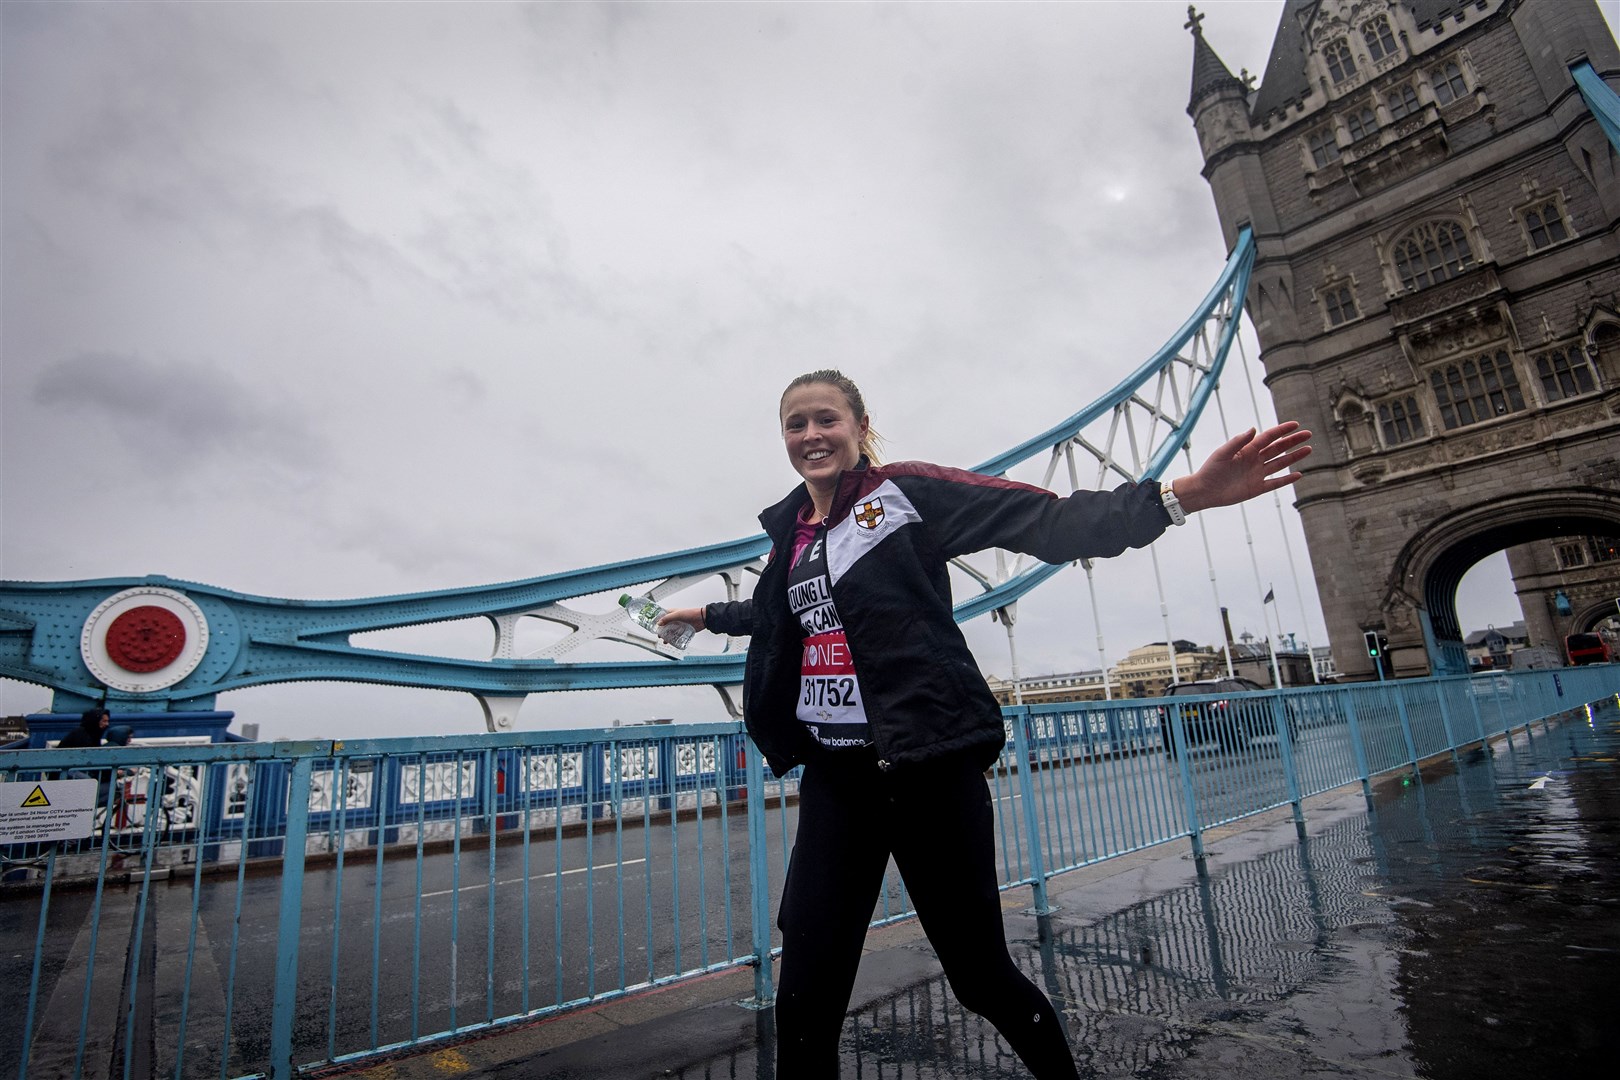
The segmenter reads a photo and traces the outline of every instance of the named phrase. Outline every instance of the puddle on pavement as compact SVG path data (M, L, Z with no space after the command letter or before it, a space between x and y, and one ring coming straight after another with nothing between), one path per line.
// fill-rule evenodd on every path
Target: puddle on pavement
M1483 1080L1492 1077L1585 1076L1620 1053L1609 988L1620 952L1620 713L1612 702L1581 715L1439 764L1419 779L1378 782L1369 813L1345 815L1299 843L1214 870L1209 880L1159 895L1081 927L1054 920L1044 940L1012 943L1019 964L1060 1005L1085 1076L1287 1078L1318 1075ZM844 1076L873 1080L1021 1077L1027 1075L990 1026L959 1007L940 976L853 1015L844 1028ZM770 1066L746 1052L681 1075L767 1077Z

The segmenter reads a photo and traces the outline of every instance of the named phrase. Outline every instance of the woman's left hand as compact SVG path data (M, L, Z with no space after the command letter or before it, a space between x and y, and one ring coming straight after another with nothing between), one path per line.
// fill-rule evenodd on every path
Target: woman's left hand
M1236 504L1296 482L1303 475L1291 468L1313 451L1308 442L1312 434L1291 420L1260 432L1252 429L1231 439L1220 447L1191 475L1173 481L1173 490L1184 511L1189 513L1208 508Z

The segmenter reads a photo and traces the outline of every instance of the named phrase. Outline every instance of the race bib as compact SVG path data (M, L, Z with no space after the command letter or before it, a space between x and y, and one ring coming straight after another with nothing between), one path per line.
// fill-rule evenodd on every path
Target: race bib
M796 714L820 743L833 748L861 747L870 743L868 724L853 657L832 596L826 557L825 528L819 526L798 550L788 576L789 605L805 634L802 645L801 684Z

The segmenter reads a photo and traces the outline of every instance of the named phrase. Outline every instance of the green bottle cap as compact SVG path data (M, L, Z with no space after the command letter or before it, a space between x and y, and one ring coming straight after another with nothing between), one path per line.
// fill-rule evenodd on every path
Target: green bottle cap
M628 607L632 599L630 594L622 594L618 601L621 606Z

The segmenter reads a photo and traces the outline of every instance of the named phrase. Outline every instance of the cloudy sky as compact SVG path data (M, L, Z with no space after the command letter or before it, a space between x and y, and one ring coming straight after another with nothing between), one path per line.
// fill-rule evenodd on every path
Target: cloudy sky
M10 3L0 5L3 51L3 576L49 581L157 573L275 597L337 598L450 588L532 576L754 534L754 514L793 483L776 431L776 397L795 373L835 364L858 379L892 456L969 466L1074 413L1158 348L1206 292L1225 254L1186 108L1192 48L1184 3L947 4ZM477 704L457 694L309 684L238 692L219 701L270 735L367 735L481 728ZM1025 674L1096 667L1098 655L1083 576L1070 569L1020 609L1020 661ZM584 726L656 716L719 719L718 696L696 689L531 700L520 726ZM1098 569L1109 658L1164 635L1145 555ZM1287 573L1277 515L1268 503L1251 515L1257 558L1276 587L1285 628L1324 641L1301 534L1288 513L1303 597ZM1204 32L1232 69L1262 70L1281 2L1209 2ZM1241 522L1212 519L1222 591L1238 629L1264 630ZM471 624L405 632L384 645L487 657L489 631ZM1201 543L1191 529L1160 560L1171 592L1209 596ZM985 619L971 632L985 670L1007 674L1005 637ZM1181 606L1175 636L1218 638L1211 600ZM44 708L44 690L0 683L0 709ZM1501 583L1473 621L1512 622L1517 609ZM1249 423L1248 393L1233 375L1226 396L1235 427Z

